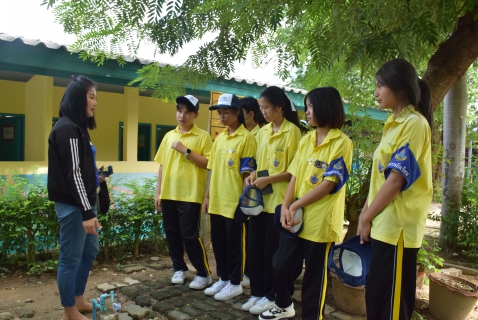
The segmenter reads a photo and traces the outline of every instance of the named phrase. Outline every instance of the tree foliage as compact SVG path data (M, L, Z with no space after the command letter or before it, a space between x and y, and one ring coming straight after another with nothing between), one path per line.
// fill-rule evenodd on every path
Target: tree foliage
M188 83L188 74L198 74L193 78L201 80L193 85L204 85L206 79L229 75L234 69L234 62L243 62L250 53L257 64L273 60L277 73L285 79L291 76L290 72L296 68L323 73L333 70L336 64L346 71L352 70L354 74L363 74L375 69L385 61L398 57L406 58L423 70L427 62L443 41L449 38L459 26L459 18L472 11L475 21L478 15L476 8L478 0L417 0L385 1L367 0L338 1L286 0L279 3L275 1L235 0L93 0L84 1L70 0L44 0L44 4L53 7L58 21L63 25L66 32L75 34L79 37L74 47L84 49L94 56L111 57L118 54L136 55L141 44L146 41L154 44L158 53L176 54L186 43L201 39L208 33L212 33L214 38L198 47L181 67L177 77ZM155 74L169 71L157 65Z

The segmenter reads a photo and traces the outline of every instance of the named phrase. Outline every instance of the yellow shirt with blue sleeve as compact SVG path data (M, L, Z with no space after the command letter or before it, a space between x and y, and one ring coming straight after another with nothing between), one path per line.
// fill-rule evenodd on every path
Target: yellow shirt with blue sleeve
M212 146L212 140L209 134L195 125L187 133L181 133L179 126L167 133L164 137L161 143L154 160L162 166L162 174L160 200L173 200L187 202L202 203L204 198L207 175L207 170L198 167L183 154L171 148L173 141L179 141L193 152L202 156L209 158Z
M210 214L215 214L223 216L227 218L233 219L235 211L238 205L239 199L242 193L244 184L242 173L253 172L256 168L255 153L256 155L256 138L241 124L230 136L228 126L217 136L212 147L211 155L207 167L211 172L209 187L209 193L210 201L208 210Z
M373 156L373 163L370 187L368 198L368 206L372 203L379 190L385 182L392 170L401 174L406 180L405 186L392 202L387 205L372 221L371 238L393 245L397 245L400 234L403 231L404 247L409 248L421 248L428 211L431 202L433 189L432 184L431 141L431 130L425 117L415 110L413 106L407 106L396 117L392 115L388 118L384 126L381 141Z
M295 155L302 136L299 128L285 118L276 134L273 131L272 123L265 125L259 132L257 139L258 144L257 153L257 171L268 170L269 176L286 172ZM283 202L289 181L281 181L273 184L273 193L269 194L263 195L264 205L264 212L273 214L275 211L275 207Z
M345 134L338 129L330 129L327 135L319 146L316 146L316 130L310 131L300 141L297 153L287 171L296 177L295 190L295 198L300 198L304 196L320 184L324 180L328 180L338 183L332 192L321 199L303 208L303 228L298 236L304 239L315 242L333 242L342 241L346 184L352 161L353 151L353 143Z

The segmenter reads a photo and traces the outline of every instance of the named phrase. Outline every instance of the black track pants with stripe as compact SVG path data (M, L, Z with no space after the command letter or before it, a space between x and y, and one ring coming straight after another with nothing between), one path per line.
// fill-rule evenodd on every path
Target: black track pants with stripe
M274 280L272 264L272 259L277 249L279 241L279 232L274 226L274 215L266 212L263 212L256 216L251 216L249 222L249 248L247 252L248 256L250 284L251 292L251 296L264 297L264 296L273 301L275 297L274 284Z
M399 244L395 246L373 239L371 240L372 248L372 256L370 268L366 283L366 291L365 295L368 320L407 320L411 319L413 313L415 301L416 281L416 265L418 248L403 248L403 237L400 235Z
M280 237L278 250L274 256L273 261L274 274L276 287L276 305L281 308L286 308L292 304L292 296L294 292L294 281L301 274L303 261L305 258L306 267L303 278L302 285L302 319L309 320L323 319L323 313L325 306L325 298L327 283L327 264L329 251L333 243L320 243L314 242L300 238L288 238L287 235L282 233Z
M210 214L211 232L211 240L215 257L217 269L217 273L223 281L229 280L234 285L239 285L243 277L243 272L245 264L245 228L243 223L239 223L234 220L215 214Z
M184 260L184 248L186 249L189 259L194 267L197 271L197 275L203 277L209 276L210 272L206 252L202 241L199 236L200 228L200 220L201 204L197 203L168 200L162 200L163 218L163 224L167 239L170 257L173 263L173 267L174 271L187 271L188 269Z

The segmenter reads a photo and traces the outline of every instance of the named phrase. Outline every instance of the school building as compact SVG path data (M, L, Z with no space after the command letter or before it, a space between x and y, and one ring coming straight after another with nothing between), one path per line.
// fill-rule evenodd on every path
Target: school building
M48 137L53 125L58 118L59 105L66 87L71 80L71 75L84 75L92 79L98 84L97 93L98 106L95 115L97 129L90 131L91 138L97 149L97 166L113 165L115 174L131 176L149 175L158 171L158 165L152 160L165 133L176 126L176 110L174 102L167 103L159 99L152 99L150 91L142 92L136 87L126 84L136 78L138 69L153 61L127 59L126 65L120 67L116 61L105 61L104 65L99 67L95 63L81 60L76 53L69 52L65 46L47 41L27 39L0 33L0 174L6 174L13 171L28 175L36 169L40 173L47 173ZM233 93L239 96L252 96L258 98L261 92L269 85L248 79L236 78L208 81L206 88L194 89L186 88L186 92L195 96L200 100L200 109L196 124L201 128L210 132L213 139L222 130L217 114L209 111L208 107L216 101L221 93ZM281 86L297 106L300 113L304 110L303 101L305 90ZM384 111L369 109L368 114L374 118L384 120L387 115Z

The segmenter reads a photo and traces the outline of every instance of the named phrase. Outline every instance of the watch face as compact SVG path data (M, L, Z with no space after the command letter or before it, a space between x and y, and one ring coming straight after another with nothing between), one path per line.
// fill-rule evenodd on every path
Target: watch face
M187 149L186 153L189 154L191 153L191 150L189 149Z

